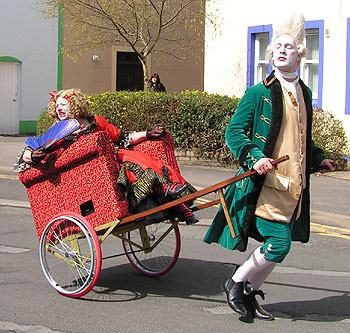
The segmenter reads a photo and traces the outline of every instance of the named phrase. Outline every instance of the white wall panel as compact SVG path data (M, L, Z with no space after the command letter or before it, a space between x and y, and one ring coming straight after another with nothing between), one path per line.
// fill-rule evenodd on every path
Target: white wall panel
M18 92L19 63L0 63L0 134L18 134Z

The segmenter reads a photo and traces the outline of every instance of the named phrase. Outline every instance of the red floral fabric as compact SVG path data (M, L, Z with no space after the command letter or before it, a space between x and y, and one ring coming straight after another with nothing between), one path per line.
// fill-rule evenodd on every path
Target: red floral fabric
M61 148L47 155L45 159L23 172L19 173L20 180L26 187L29 200L32 209L33 217L39 239L48 222L57 214L68 211L83 215L82 210L87 203L91 202L94 210L92 214L85 216L89 223L94 227L119 219L130 214L124 192L117 186L116 182L119 172L119 167L117 162L114 148L111 143L109 134L104 132L98 132L87 136L83 136L69 146Z
M175 149L175 145L174 140L170 132L166 131L164 137L155 139L146 140L139 143L130 147L131 150L140 152L144 152L157 158L165 164L170 166L178 172L180 172L174 151Z

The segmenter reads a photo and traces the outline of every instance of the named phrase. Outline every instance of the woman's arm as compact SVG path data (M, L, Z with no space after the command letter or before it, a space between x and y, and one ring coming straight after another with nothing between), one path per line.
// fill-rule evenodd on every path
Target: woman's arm
M41 148L34 150L28 146L26 146L18 156L14 164L14 170L17 172L21 172L29 168L30 168L33 163L36 163L44 159L47 153L42 150Z
M146 139L147 137L147 132L145 131L141 131L143 132L134 132L130 133L129 140L129 144L132 145L136 144Z
M146 139L153 138L161 137L165 134L165 130L161 127L156 127L146 131L142 131L138 132L135 131L128 134L125 140L126 142L125 146L132 145L136 144ZM121 130L112 124L108 122L101 116L94 116L98 124L98 129L108 132L111 136L112 142L116 142L121 133Z
M143 141L147 139L157 138L161 137L165 135L165 131L164 128L160 127L154 127L156 128L149 129L146 131L137 132L135 131L128 134L126 141L127 142L126 146L131 145L133 145Z
M24 162L28 164L30 164L38 162L43 159L44 159L47 154L42 148L39 148L34 150L31 148L27 146L27 148L26 146L20 154L19 154L16 162Z

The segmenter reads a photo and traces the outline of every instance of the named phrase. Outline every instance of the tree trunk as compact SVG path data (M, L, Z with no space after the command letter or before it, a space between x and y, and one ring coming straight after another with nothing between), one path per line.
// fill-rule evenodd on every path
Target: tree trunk
M150 90L149 79L150 78L149 69L147 61L147 58L140 59L141 61L142 66L143 70L144 80L144 91L148 91Z

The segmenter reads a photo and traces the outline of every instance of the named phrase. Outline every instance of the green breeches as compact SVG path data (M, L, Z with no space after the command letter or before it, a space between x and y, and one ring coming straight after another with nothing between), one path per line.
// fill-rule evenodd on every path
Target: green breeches
M256 225L259 232L265 240L264 244L262 246L262 250L266 259L273 262L280 263L283 261L289 252L291 247L292 237L291 235L294 221L295 220L294 215L290 223L286 223L266 220L260 217L256 217Z

